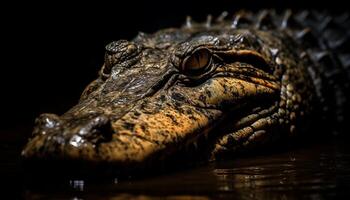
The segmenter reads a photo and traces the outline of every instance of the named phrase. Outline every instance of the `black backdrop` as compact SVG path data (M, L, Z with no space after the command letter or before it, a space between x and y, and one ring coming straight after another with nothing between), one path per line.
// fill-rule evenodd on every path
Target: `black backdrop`
M207 14L219 15L224 10L231 12L244 8L254 10L262 8L276 8L280 10L287 8L292 8L296 10L307 8L336 12L345 11L348 6L340 0L334 0L326 2L305 1L297 0L291 1L227 0L197 1L182 0L144 1L130 1L116 1L112 3L88 3L84 2L72 4L68 3L29 3L13 2L12 5L3 6L1 30L3 63L1 67L1 123L0 130L25 130L21 134L28 134L34 121L35 116L43 112L52 112L60 114L76 103L80 94L86 85L95 78L99 69L103 62L104 46L112 40L125 39L132 39L138 31L153 32L160 28L182 25L186 15L192 15L195 20L205 20Z

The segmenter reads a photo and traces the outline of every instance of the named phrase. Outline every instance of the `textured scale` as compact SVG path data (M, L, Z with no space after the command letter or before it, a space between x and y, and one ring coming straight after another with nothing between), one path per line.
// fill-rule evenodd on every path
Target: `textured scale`
M240 11L230 17L226 11L216 18L209 15L203 23L196 23L188 16L183 27L164 29L152 34L141 33L131 41L121 40L108 44L106 48L105 61L96 80L86 87L78 104L61 116L50 114L43 114L37 119L33 134L21 155L27 163L38 163L42 166L54 167L52 163L60 162L69 171L84 169L91 170L98 166L106 167L113 173L154 167L171 160L190 162L194 160L213 160L224 157L233 157L239 152L249 149L264 148L273 142L300 135L299 137L331 127L327 132L341 133L349 114L349 78L350 74L349 29L350 20L347 13L336 16L332 16L325 12L305 11L293 13L290 9L280 14L273 10L263 10L257 13ZM328 124L324 128L321 124Z

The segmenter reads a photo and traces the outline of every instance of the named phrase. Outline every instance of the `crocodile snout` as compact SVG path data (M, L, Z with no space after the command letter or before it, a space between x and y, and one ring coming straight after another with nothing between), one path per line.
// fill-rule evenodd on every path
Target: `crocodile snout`
M44 135L56 132L61 132L65 135L69 136L70 135L74 135L76 134L85 137L90 137L97 134L101 134L107 136L106 133L111 131L110 121L108 117L104 114L90 115L79 118L61 118L54 114L45 113L40 115L35 121L35 127L33 132L33 136L40 135Z
M46 113L39 116L35 121L35 127L33 131L33 134L28 144L21 154L25 157L30 157L35 155L41 157L52 155L61 155L65 158L67 153L66 151L70 149L75 149L79 150L87 148L93 148L101 143L110 141L114 132L112 129L109 117L103 114L94 114L83 116L78 118L71 116L60 117L54 114L50 114Z

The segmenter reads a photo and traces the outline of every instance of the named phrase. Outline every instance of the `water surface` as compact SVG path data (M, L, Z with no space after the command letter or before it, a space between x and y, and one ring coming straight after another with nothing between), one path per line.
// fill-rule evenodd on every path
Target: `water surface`
M145 200L150 199L269 199L329 199L350 197L350 152L346 140L333 140L303 145L299 147L261 154L240 157L227 161L223 161L183 170L172 171L164 174L153 175L140 178L133 178L124 180L112 179L105 181L97 181L73 179L63 181L47 180L43 182L35 180L24 180L18 157L21 145L10 140L2 140L0 147L2 161L0 167L3 187L9 194L12 199L22 198L27 199L108 199L141 199Z

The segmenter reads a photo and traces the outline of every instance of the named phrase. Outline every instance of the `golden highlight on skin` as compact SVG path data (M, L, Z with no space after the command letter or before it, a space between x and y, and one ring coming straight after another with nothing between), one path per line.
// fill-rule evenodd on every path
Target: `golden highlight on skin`
M92 164L110 165L121 171L135 165L142 168L149 164L166 161L174 156L213 160L225 155L233 157L235 152L251 148L260 147L285 137L291 137L298 133L305 120L313 110L317 97L317 88L314 83L319 73L312 64L311 59L302 43L292 36L297 33L297 29L287 29L272 28L265 26L266 14L259 16L241 12L236 15L234 22L224 21L203 24L188 21L186 27L165 29L152 34L141 33L131 41L123 40L112 42L106 46L105 61L97 79L86 87L78 104L61 116L44 114L38 117L35 131L22 152L23 159L31 161L39 160L80 161ZM243 24L245 16L251 16L255 24Z

